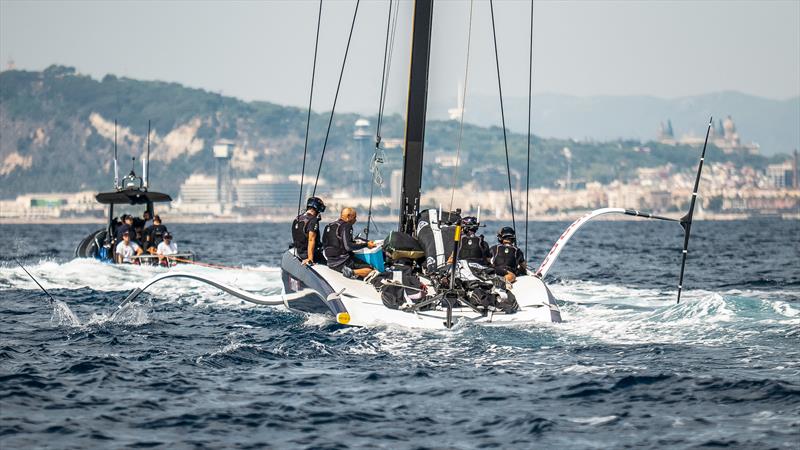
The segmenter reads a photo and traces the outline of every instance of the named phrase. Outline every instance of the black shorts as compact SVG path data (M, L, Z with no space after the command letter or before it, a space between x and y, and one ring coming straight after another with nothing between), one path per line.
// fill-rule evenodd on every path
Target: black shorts
M347 267L353 270L355 270L367 268L372 269L372 266L361 260L351 255L345 262L334 267L329 265L330 268L339 272L342 272L343 267Z

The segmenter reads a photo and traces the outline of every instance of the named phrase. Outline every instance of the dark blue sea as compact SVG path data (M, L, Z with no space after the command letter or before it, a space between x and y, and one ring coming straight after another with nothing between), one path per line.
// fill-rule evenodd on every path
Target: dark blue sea
M462 326L442 333L390 328L359 329L338 326L325 317L247 304L190 280L168 280L153 286L138 305L111 321L110 313L134 286L166 269L105 265L95 261L71 259L76 243L97 225L0 225L0 447L4 449L41 448L571 448L800 448L800 222L774 219L724 222L699 221L694 224L682 304L675 304L682 230L675 224L637 221L591 223L577 233L547 277L567 322L514 328ZM202 261L232 268L187 268L262 295L280 295L279 257L289 238L287 224L168 224L180 248L196 250ZM529 261L536 266L567 223L530 223ZM58 301L52 304L14 262L17 256Z

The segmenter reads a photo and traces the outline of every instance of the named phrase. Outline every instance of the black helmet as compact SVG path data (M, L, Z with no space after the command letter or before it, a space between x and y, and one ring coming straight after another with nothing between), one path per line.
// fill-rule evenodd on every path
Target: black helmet
M326 208L324 203L321 198L315 197L310 197L307 201L307 205L306 203L307 208L311 208L315 209L318 213L322 213L324 212Z
M498 242L502 242L503 240L507 240L513 243L517 242L516 241L516 235L515 231L512 227L506 226L501 228L497 234Z
M479 223L476 217L471 216L467 216L462 219L461 223L464 228L466 232L476 232L479 227Z

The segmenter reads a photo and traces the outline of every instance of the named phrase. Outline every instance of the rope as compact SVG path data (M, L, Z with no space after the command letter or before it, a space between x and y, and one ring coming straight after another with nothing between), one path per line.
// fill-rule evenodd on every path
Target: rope
M534 25L533 4L533 0L531 0L530 35L529 58L529 72L528 95L528 113L527 136L527 150L526 173L526 193L525 216L525 255L528 255L528 236L529 210L530 178L530 166L531 144L531 121L532 87L532 68L533 46L533 29Z
M319 5L318 17L313 62L311 84L308 109L303 158L301 174L300 190L298 204L298 215L302 213L303 188L304 184L304 175L306 164L308 146L311 112L316 68L320 30L322 6L322 0L320 0Z
M357 0L355 5L353 17L342 65L331 112L323 145L322 151L313 189L312 196L315 196L327 146L331 129L333 119L342 81L350 46L358 11L360 0Z
M508 151L507 134L504 115L503 97L502 90L500 73L498 49L496 35L496 30L493 6L493 0L490 0L490 8L491 14L494 49L496 60L496 64L500 102L501 115L503 131L504 142L507 170L510 202L512 217L512 225L516 231L515 214L511 181L509 155Z
M460 164L460 154L462 143L465 111L467 86L468 82L468 76L470 56L473 9L473 0L470 0L469 19L466 59L464 75L464 85L462 91L462 97L460 124L457 145L457 157L453 175L451 195L449 211L453 210L454 193L455 193L458 171Z
M389 0L389 6L387 20L386 37L385 42L383 64L379 103L379 109L377 121L376 138L376 148L378 148L381 141L381 130L385 104L387 77L387 62L389 55L390 33L392 18L392 12L393 0Z
M181 258L167 255L166 258L172 260L183 263L188 264L211 268L226 270L248 271L251 272L264 272L264 270L241 267L229 266L217 264L204 263Z
M382 161L378 155L380 149L381 137L381 128L384 109L387 79L387 61L389 49L390 34L392 19L392 12L393 0L389 0L386 32L381 83L379 98L379 108L377 122L375 148L370 168L373 175L370 187L370 193L368 211L368 219L365 234L368 241L371 224L374 189L376 182L378 168L377 164Z

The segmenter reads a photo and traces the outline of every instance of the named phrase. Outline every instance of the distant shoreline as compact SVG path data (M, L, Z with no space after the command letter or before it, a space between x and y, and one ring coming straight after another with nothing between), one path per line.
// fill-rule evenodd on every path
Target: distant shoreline
M241 223L245 224L262 223L290 223L293 217L285 216L221 216L217 217L201 216L164 216L165 222L170 223L198 224L205 223ZM106 223L105 219L90 217L71 217L67 218L40 218L36 219L14 218L0 218L0 225L51 224L93 224L102 225ZM721 214L705 213L696 215L694 219L698 221L725 221L744 220L762 218L776 218L784 220L800 220L800 214L755 215L747 214ZM531 222L571 222L583 216L585 212L580 213L556 215L542 215L529 217ZM620 215L599 216L596 220L609 221L638 221L646 219ZM395 216L380 216L372 218L373 222L384 223L390 223L398 221ZM490 222L511 222L511 216L501 218L489 218L484 220ZM679 218L680 213L674 213L675 218ZM325 218L334 218L327 214Z

